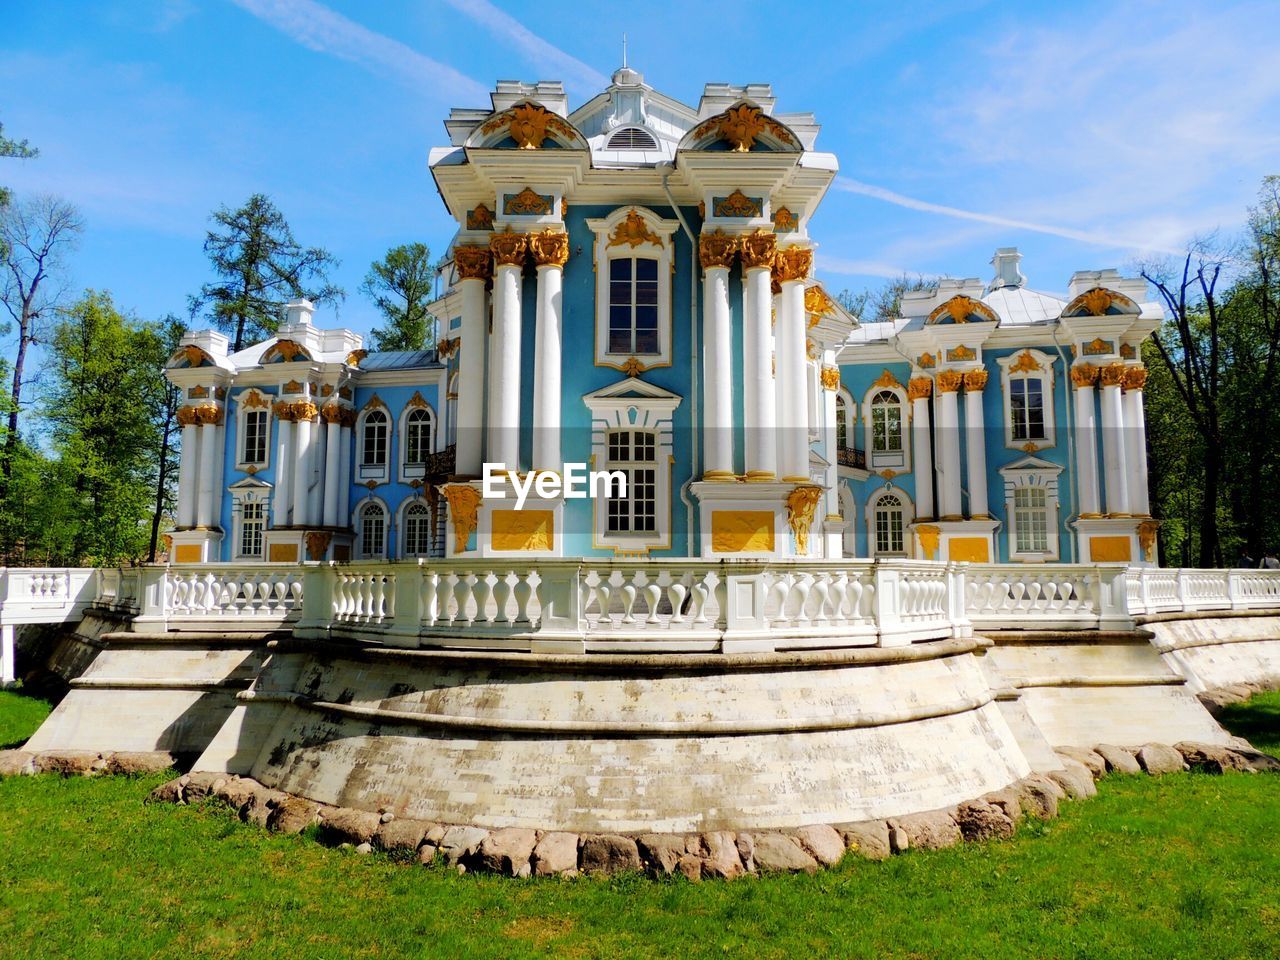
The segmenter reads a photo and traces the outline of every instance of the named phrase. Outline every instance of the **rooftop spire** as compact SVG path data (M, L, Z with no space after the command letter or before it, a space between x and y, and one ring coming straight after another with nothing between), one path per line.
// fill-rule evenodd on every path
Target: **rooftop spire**
M628 68L627 55L627 36L624 32L622 39L622 67L624 70Z

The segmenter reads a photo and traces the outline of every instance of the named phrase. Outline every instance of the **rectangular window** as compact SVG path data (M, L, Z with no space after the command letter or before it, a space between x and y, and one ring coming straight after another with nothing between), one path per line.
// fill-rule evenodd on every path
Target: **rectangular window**
M891 405L881 404L873 407L873 451L878 452L900 452L902 448L901 408L896 404Z
M240 505L241 516L239 556L261 558L263 554L263 539L265 524L265 503L261 501L242 501Z
M388 423L386 416L380 412L376 411L366 417L363 430L363 447L362 466L384 466L387 461Z
M1012 421L1012 436L1015 441L1042 440L1046 438L1044 415L1043 379L1036 377L1020 378L1010 380L1010 413Z
M1049 549L1049 511L1046 489L1037 487L1024 487L1014 489L1015 553L1047 553Z
M609 261L609 313L608 353L652 356L659 353L658 330L658 260L651 258L616 258Z
M247 465L261 465L266 464L268 436L268 414L266 410L250 410L244 415L243 426L242 449L241 463Z
M606 501L607 517L606 532L611 533L653 533L656 529L657 502L656 435L649 431L613 431L608 436L608 470L621 470L627 477L626 497L611 498Z

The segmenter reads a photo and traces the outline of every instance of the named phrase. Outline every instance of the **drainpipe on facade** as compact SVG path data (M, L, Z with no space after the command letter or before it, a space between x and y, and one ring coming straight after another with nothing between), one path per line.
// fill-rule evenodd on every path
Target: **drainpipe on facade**
M691 388L690 405L691 427L690 445L691 451L691 474L682 485L680 494L687 511L686 527L687 531L687 557L695 556L696 541L695 528L696 509L690 494L690 489L693 479L700 473L699 424L699 398L698 295L698 274L700 265L697 240L683 215L670 190L668 182L670 176L674 171L674 164L668 160L657 165L656 170L660 173L662 188L672 209L691 245L690 303L691 367Z

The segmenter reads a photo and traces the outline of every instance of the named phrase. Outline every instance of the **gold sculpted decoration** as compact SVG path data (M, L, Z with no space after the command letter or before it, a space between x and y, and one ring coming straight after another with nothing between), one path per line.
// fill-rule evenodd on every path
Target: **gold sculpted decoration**
M206 386L200 385L189 388L187 395L189 399L201 399L210 397L210 389Z
M429 406L423 397L420 391L416 391L406 403L406 408L413 409L426 408Z
M569 242L568 233L561 231L548 230L543 232L530 235L529 240L530 251L536 264L540 266L564 266L569 256Z
M356 419L356 411L350 407L331 401L321 408L320 413L325 423L337 424L343 427L352 427Z
M1017 358L1014 363L1009 366L1009 373L1022 373L1037 372L1043 369L1029 350L1024 350Z
M494 213L485 204L481 203L467 213L466 220L466 229L471 230L488 231L494 228Z
M323 559L333 536L327 531L309 531L304 536L309 560L318 561Z
M1124 383L1125 388L1131 390L1143 390L1148 376L1148 372L1146 368L1142 366L1133 366L1125 368Z
M305 393L304 385L300 382L295 380L290 380L284 384L283 391L290 394Z
M758 217L762 215L762 200L746 196L740 189L736 189L726 197L719 197L713 198L713 216L720 218L745 218Z
M650 230L643 216L633 208L628 213L625 219L619 223L610 236L607 246L611 247L625 244L633 248L648 243L661 246L662 242L660 238Z
M1113 303L1114 298L1112 293L1102 288L1094 288L1081 295L1080 302L1089 316L1104 316Z
M774 267L775 275L780 283L785 282L805 279L808 275L812 265L813 251L808 248L797 246L791 246L777 251Z
M460 337L442 339L437 346L438 357L442 360L448 360L453 358L457 353L460 346Z
M490 238L490 248L493 254L495 266L519 266L523 264L528 248L528 237L524 234L507 232L496 234Z
M207 362L210 365L215 365L212 357L203 349L193 344L189 344L178 350L178 355L187 362L188 367L199 367Z
M824 365L821 370L820 377L822 385L826 390L833 391L838 390L840 382L839 370L837 367Z
M1035 443L1030 441L1022 445L1021 449L1028 454L1034 454L1041 448Z
M718 230L711 234L704 233L700 236L699 243L700 260L704 270L719 267L731 267L738 247L736 238Z
M988 380L988 371L984 370L972 370L964 373L964 384L966 391L980 392L984 390Z
M313 421L318 417L319 411L315 404L306 400L290 402L281 401L276 403L274 407L274 413L280 420L288 422Z
M1155 520L1145 520L1137 526L1137 535L1140 549L1146 562L1155 562L1155 551L1156 537L1159 527L1159 522Z
M963 295L957 295L934 309L927 318L926 323L931 324L937 323L945 315L950 316L953 322L959 324L967 323L970 317L976 315L984 320L993 321L998 319L991 309L986 305L971 297Z
M915 528L922 550L926 555L925 559L935 559L939 548L941 531L940 527L929 524L920 524Z
M1122 358L1129 359L1136 359L1136 349L1133 344L1122 344L1120 348L1120 354Z
M1092 356L1105 355L1114 352L1114 346L1112 342L1100 338L1096 338L1084 346L1084 356Z
M902 385L889 369L885 368L880 376L872 385L874 387L882 387L902 389Z
M756 138L767 126L761 109L744 104L735 108L730 108L719 119L717 129L721 137L731 144L734 152L748 152L755 143Z
M811 361L816 360L819 352L818 348L815 342L810 339L806 339L806 358Z
M917 377L910 380L908 384L908 396L910 400L927 399L932 393L933 381L928 377Z
M1097 381L1099 376L1099 372L1098 368L1090 364L1084 363L1072 367L1070 372L1072 381L1075 387L1080 388L1093 386Z
M1119 363L1113 363L1107 365L1102 368L1100 377L1102 386L1106 387L1117 386L1123 386L1124 382L1126 369L1125 366Z
M805 309L809 313L821 316L830 316L835 314L836 306L820 284L814 284L805 290Z
M551 197L539 194L526 186L520 193L504 197L504 213L522 216L539 216L549 214L551 210Z
M917 360L917 365L923 369L931 369L936 368L937 358L933 353L925 352L920 355Z
M476 529L478 509L482 499L481 493L473 487L464 485L449 485L442 488L442 492L449 506L450 514L454 527L455 541L455 553L465 553L471 533Z
M796 232L799 228L799 221L798 216L784 206L780 208L775 212L773 220L775 232Z
M272 362L277 356L284 362L292 362L299 357L308 360L312 358L306 349L296 342L291 340L278 340L273 346L266 351L262 363Z
M454 259L460 279L464 280L475 279L485 280L490 276L491 268L490 251L485 247L473 245L464 245L454 248Z
M358 349L350 352L346 358L346 364L350 366L357 367L368 354L368 350Z
M386 404L375 392L366 403L363 408L365 411L377 408L380 408L386 410L388 409Z
M797 554L803 555L808 553L808 539L816 508L822 493L821 488L813 485L802 485L796 487L788 496L786 503L788 522L795 538Z
M879 476L886 481L890 481L900 474L899 472L891 469L886 469L879 471L878 476Z
M634 356L627 359L622 365L621 370L629 377L637 377L645 370L645 366Z
M269 408L270 404L267 396L258 391L254 390L244 396L240 401L243 407L250 409L264 409Z
M976 353L973 349L961 344L947 351L946 356L947 361L952 362L967 362L976 359Z
M739 250L743 269L771 268L775 259L777 238L774 234L763 230L758 230L753 233L742 236L739 241Z
M963 375L961 372L952 370L943 370L938 373L936 377L937 389L942 393L956 393L960 388L963 381Z
M222 409L214 403L205 403L180 407L175 415L180 426L220 424L223 416Z
M546 132L551 114L544 108L535 104L523 104L512 109L508 130L519 149L538 149L546 138Z

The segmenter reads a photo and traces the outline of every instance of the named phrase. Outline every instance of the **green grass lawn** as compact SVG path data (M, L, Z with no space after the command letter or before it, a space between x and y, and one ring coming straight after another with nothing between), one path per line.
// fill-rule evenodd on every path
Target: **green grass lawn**
M20 746L39 726L50 712L51 708L45 701L22 695L17 691L0 690L0 749L7 749Z
M1025 825L1013 841L901 856L879 864L858 861L813 877L774 877L725 883L654 882L638 878L519 881L398 865L326 848L304 838L267 835L216 809L142 805L146 793L163 777L90 779L18 778L0 781L0 957L279 957L284 958L753 956L768 957L1014 958L1189 957L1262 959L1280 956L1280 775L1238 775L1107 778L1095 800L1065 804L1063 816L1052 823ZM1268 695L1231 711L1230 724L1263 747L1280 743L1280 695ZM0 730L20 729L21 697L0 698ZM25 732L39 720L29 712Z

